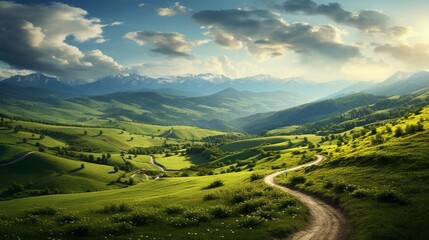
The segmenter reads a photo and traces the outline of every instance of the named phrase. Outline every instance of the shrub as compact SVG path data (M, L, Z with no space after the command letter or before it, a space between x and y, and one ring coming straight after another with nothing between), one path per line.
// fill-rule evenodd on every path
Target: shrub
M106 226L105 232L112 235L122 235L127 234L131 232L133 228L133 226L128 223L122 222L123 223L119 223Z
M160 220L160 215L158 212L154 211L142 211L144 212L133 213L129 215L123 216L119 216L114 218L114 221L118 223L128 223L134 226L142 226L161 221Z
M128 212L132 211L131 207L128 205L124 203L118 204L116 204L112 203L114 204L109 204L105 206L103 206L105 207L98 212L100 212L106 214L112 214Z
M378 192L375 196L377 200L381 202L396 203L402 203L400 204L406 203L406 201L402 194L399 193L393 190L386 190L384 191Z
M175 215L182 214L186 209L185 207L177 205L170 205L172 206L168 206L163 210L169 215Z
M334 192L338 193L351 192L357 188L353 186L342 182L337 182L333 184L333 188Z
M246 217L241 219L238 223L239 227L244 228L255 228L260 227L263 223L264 222L261 218L254 216L248 216Z
M202 209L196 208L194 209L190 209L186 210L183 214L185 218L196 221L197 223L204 222L208 222L210 219L210 215L205 211Z
M293 186L296 186L297 184L301 184L306 182L306 178L303 176L292 176L289 180L289 184Z
M28 211L27 214L28 215L46 216L52 216L57 214L58 212L58 210L52 207L43 207L41 208L36 208Z
M219 196L217 194L213 193L209 193L203 196L203 200L206 201L212 200L219 199Z
M280 207L283 208L288 208L296 205L297 204L296 200L292 199L284 199L280 201Z
M333 182L331 181L329 181L327 182L322 186L326 189L331 189L333 186Z
M255 173L254 173L250 176L250 180L251 182L254 181L261 179L265 176L264 175Z
M88 235L89 235L90 231L91 230L89 226L83 225L78 225L76 226L71 226L66 229L66 235L68 235L74 237L84 237Z
M207 186L202 189L210 189L220 187L224 185L223 181L218 179L219 180L215 180Z
M209 209L209 213L215 218L224 218L228 217L232 215L232 213L231 209L226 206L220 205L216 206L214 206L210 208Z
M59 223L62 224L72 224L79 220L79 219L76 215L72 214L68 214L60 216L55 220Z
M356 189L358 190L354 190L351 194L353 197L358 198L364 198L369 196L370 194L371 193L367 190L363 189Z
M242 214L246 214L254 212L259 208L260 208L263 206L267 205L267 200L265 199L251 199L240 204L238 207L237 211Z

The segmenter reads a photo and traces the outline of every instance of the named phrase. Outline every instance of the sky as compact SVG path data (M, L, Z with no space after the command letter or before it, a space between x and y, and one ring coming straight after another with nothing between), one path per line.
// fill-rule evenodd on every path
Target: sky
M55 1L24 0L20 1L0 1L0 79L17 74L25 75L36 71L63 79L92 81L113 74L135 73L155 77L207 73L222 74L232 78L237 78L262 74L283 78L298 77L319 81L347 80L360 81L381 81L398 71L413 72L429 69L429 0L361 0L324 1L314 0L218 0L214 1L200 0L167 1L159 0L105 0L101 1L59 0Z

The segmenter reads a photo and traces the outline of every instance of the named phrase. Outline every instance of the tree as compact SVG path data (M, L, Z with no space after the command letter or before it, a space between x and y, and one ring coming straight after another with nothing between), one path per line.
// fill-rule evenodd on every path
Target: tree
M84 135L87 135L87 130L84 130Z
M40 140L44 139L46 137L42 134L40 134L39 137Z
M103 131L101 129L99 132L99 135L103 135Z
M27 143L27 138L23 138L22 141L23 143Z
M118 172L119 170L119 168L116 164L113 169L114 169L114 172Z
M109 153L107 153L107 158L111 158L111 154Z
M14 133L18 133L20 129L18 125L15 125L14 129Z
M131 178L129 180L129 185L134 185L134 180L135 179Z
M398 137L399 137L403 135L404 133L403 129L399 126L397 127L396 127L395 131L395 135L393 136Z
M84 169L85 165L82 163L80 168L83 169Z

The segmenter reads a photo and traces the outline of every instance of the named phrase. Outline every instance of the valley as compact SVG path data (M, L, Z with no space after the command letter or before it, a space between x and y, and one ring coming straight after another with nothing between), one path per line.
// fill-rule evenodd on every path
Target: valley
M237 120L237 111L230 107L260 102L265 93L242 92L228 89L213 95L188 98L144 92L131 92L81 98L59 98L52 95L43 99L30 96L33 106L27 105L25 97L2 95L4 103L13 100L18 108L3 104L0 110L3 114L0 121L0 187L1 235L8 239L22 238L43 239L47 236L65 239L104 237L119 239L134 237L168 239L174 234L174 239L213 239L216 235L229 239L252 239L273 238L312 239L317 235L341 239L420 238L426 234L426 230L413 228L427 223L424 203L428 197L424 183L427 176L426 160L429 111L425 89L399 96L387 97L360 93L334 99L317 101L280 111L253 115ZM210 106L221 103L224 96L226 102L216 110L219 114L228 116L233 121L221 120L224 127L201 128L190 122L177 122L156 112L165 114L167 110L155 110L156 102L190 104L185 118L183 105L168 109L174 118L191 120L193 115L201 117L204 113L208 122L216 119L216 115L194 106L193 101ZM144 121L139 117L147 114L166 121ZM116 105L116 109L133 109L134 113L113 111L111 107ZM319 221L332 227L318 229ZM339 216L324 221L320 216ZM270 94L274 101L281 102L277 96ZM158 125L165 122L178 123L169 125ZM414 216L407 216L406 212L415 212ZM44 110L33 107L38 103ZM30 222L33 227L24 228ZM51 114L37 115L46 111ZM145 105L152 110L143 110Z

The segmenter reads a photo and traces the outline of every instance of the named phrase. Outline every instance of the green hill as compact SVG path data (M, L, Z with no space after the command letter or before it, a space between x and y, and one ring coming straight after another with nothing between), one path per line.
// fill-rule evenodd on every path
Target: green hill
M306 183L296 185L296 187L333 200L347 212L352 222L352 234L350 239L425 239L429 233L427 228L423 227L429 225L427 202L429 201L428 172L429 161L427 157L429 146L428 142L429 136L429 107L425 107L422 111L379 126L371 131L354 130L345 134L341 132L342 140L325 141L321 146L328 158L326 162L315 168L304 170L299 173L285 175L277 181L289 185L293 176L303 176Z

